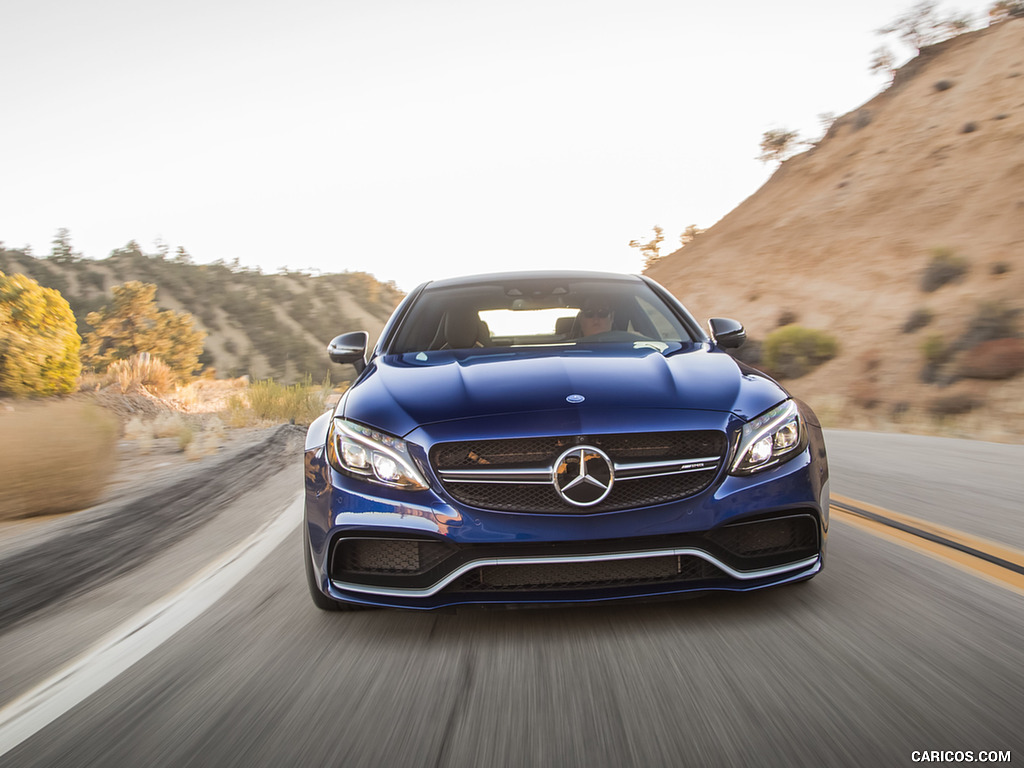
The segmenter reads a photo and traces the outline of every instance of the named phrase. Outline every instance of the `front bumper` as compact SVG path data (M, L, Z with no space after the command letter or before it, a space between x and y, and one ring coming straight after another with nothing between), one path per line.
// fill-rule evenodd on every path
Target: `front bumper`
M321 449L306 450L306 521L315 580L324 594L336 600L367 605L427 609L466 604L578 603L721 591L749 591L810 578L823 568L828 525L827 471L820 471L813 440L803 454L772 470L749 477L723 476L707 491L692 498L646 508L590 515L521 514L464 508L429 490L415 493L390 492L337 473L327 465Z

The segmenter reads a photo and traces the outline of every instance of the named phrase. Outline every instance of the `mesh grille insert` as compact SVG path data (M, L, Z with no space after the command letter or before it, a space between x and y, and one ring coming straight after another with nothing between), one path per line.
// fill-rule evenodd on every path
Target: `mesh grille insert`
M335 553L333 573L337 574L344 573L371 574L390 574L413 575L425 573L440 563L455 551L455 547L439 542L408 539L368 539L350 539L340 542Z
M724 576L722 571L699 557L663 556L628 560L573 563L553 563L522 565L497 565L480 568L459 579L448 588L450 592L508 591L527 590L534 591L620 587L679 583L715 579Z
M698 471L632 479L624 476L617 479L607 497L599 503L588 507L575 506L562 499L551 484L530 484L513 481L478 483L444 480L443 486L458 501L478 508L527 513L588 514L660 504L692 496L708 488L719 472L726 449L726 437L722 431L697 431L573 436L500 440L483 440L439 444L431 450L431 462L437 471L523 469L550 470L561 453L576 445L589 445L603 450L612 461L619 465L680 461L716 457L717 461L711 468Z
M730 525L709 532L708 538L731 553L743 557L761 557L789 553L807 552L811 554L817 551L817 525L814 519L806 515L800 515L789 517Z

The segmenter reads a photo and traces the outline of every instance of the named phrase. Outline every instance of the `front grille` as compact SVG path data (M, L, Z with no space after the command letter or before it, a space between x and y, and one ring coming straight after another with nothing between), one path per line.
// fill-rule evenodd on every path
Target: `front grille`
M453 592L516 591L520 590L539 591L559 591L571 589L589 589L681 583L714 579L725 576L720 569L698 557L673 555L638 559L572 563L551 563L520 565L495 565L479 568L455 581L447 590Z
M641 507L673 501L696 495L710 486L719 472L726 453L726 437L721 431L699 431L646 433L471 441L439 444L431 451L431 461L446 490L458 501L477 508L527 513L586 514ZM616 478L611 490L603 500L590 506L575 506L560 497L550 479L558 456L576 445L594 446L604 452L616 464ZM667 465L657 469L644 469L648 465L659 463ZM506 478L503 473L520 473L520 478ZM474 471L481 479L473 481ZM668 466L679 461L679 467Z

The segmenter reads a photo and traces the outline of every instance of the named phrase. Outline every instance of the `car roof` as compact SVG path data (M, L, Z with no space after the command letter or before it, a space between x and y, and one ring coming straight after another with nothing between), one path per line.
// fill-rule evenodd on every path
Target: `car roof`
M466 285L511 282L527 280L592 280L634 282L641 280L639 276L630 274L594 271L572 270L538 270L534 271L518 271L500 272L471 275L442 279L425 283L420 287L452 287Z

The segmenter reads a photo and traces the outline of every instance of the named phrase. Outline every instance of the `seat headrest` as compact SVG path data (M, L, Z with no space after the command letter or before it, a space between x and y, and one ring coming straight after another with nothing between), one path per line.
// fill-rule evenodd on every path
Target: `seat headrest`
M478 340L481 322L476 311L470 310L451 310L446 314L445 325L445 335L448 348L454 349L474 347Z

